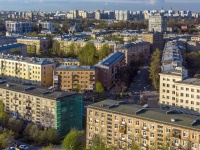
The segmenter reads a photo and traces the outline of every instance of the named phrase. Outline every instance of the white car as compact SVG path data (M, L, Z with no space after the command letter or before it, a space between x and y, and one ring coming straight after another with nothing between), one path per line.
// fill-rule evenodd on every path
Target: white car
M25 145L20 145L19 148L21 150L29 150L29 148Z

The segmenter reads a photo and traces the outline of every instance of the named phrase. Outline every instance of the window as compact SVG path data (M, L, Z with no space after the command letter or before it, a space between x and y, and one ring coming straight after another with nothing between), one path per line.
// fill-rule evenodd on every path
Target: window
M101 125L105 125L105 122L103 121L102 120Z
M89 122L92 123L93 119L92 121L92 118L89 118Z
M154 130L155 126L151 124L150 127L151 130Z
M118 127L117 123L116 125L115 123L115 129L119 128Z
M189 88L186 88L186 91L189 91Z
M95 131L98 132L99 128L98 130L98 127L95 127Z
M191 89L191 92L194 92L194 89Z
M194 104L194 101L191 101L191 104Z
M92 110L89 110L89 115L92 115Z
M199 105L200 103L198 102L196 102L196 105Z
M191 94L191 98L194 98L194 94Z
M137 128L135 131L135 134L139 134L139 130Z
M132 122L132 120L130 119L128 119L128 123L131 124Z
M196 148L196 144L194 143L192 143L192 148Z
M166 128L166 132L169 133L170 131L170 129L168 128Z
M196 134L192 133L192 139L196 139Z
M188 132L186 131L184 131L183 134L184 137L188 137Z
M116 122L118 119L118 117L116 115L115 118Z
M188 103L188 100L186 100L186 103Z
M132 132L132 128L130 127L128 127L128 132Z
M101 117L105 117L105 114L103 113L102 112Z
M125 118L122 118L122 122L125 122Z
M136 121L136 125L139 125L139 121Z
M95 112L95 116L98 116L100 114L97 112Z
M152 139L154 137L154 133L151 133L150 136Z
M147 126L145 122L143 123L143 127L145 127L146 129Z

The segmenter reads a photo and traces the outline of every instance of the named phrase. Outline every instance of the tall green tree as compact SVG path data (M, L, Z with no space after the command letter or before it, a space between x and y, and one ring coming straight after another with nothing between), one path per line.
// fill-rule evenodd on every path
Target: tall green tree
M91 149L94 150L108 150L108 148L106 146L105 142L104 142L102 137L101 136L97 136L93 139L92 144L92 145Z
M13 133L14 132L4 129L2 133L0 133L0 149L4 149L9 146L10 146L10 145L13 141L14 140Z
M99 60L101 60L110 54L111 51L109 45L108 44L104 44L99 50L98 52L99 56Z
M8 118L8 117L5 111L4 112L4 107L3 102L4 101L0 100L0 120L1 126L4 126L7 118Z
M150 64L149 72L150 74L149 73L149 78L151 79L153 87L157 90L159 89L159 75L160 69L161 55L161 51L158 49L156 49L152 55L151 58L152 60Z
M79 150L83 149L84 146L82 141L81 140L84 134L84 132L83 131L79 131L76 129L72 129L66 136L63 141L62 143L62 147L66 150Z
M12 118L9 118L8 123L8 128L17 134L19 134L22 129L22 124L21 120Z
M93 65L97 62L98 58L97 60L97 55L96 48L93 42L87 42L78 55L78 59L79 59L82 65Z
M96 82L96 86L95 84L96 88L96 92L98 93L98 100L99 98L100 93L102 93L104 92L104 88L101 82Z

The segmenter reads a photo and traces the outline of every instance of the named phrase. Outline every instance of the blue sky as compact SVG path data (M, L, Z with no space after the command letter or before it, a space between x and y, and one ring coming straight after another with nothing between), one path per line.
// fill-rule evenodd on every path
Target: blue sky
M75 9L82 10L96 10L98 9L103 10L101 9L114 10L118 9L127 10L134 10L132 11L150 9L148 10L155 9L161 9L162 7L165 9L170 9L171 7L176 10L191 10L195 12L200 12L200 0L0 0L0 10L19 10L23 11L30 10L53 11L60 10L66 11Z

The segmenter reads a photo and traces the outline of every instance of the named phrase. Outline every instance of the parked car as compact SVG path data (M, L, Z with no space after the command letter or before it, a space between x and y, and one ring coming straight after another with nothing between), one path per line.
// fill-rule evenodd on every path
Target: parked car
M24 145L20 145L19 148L21 150L29 150L28 146Z

